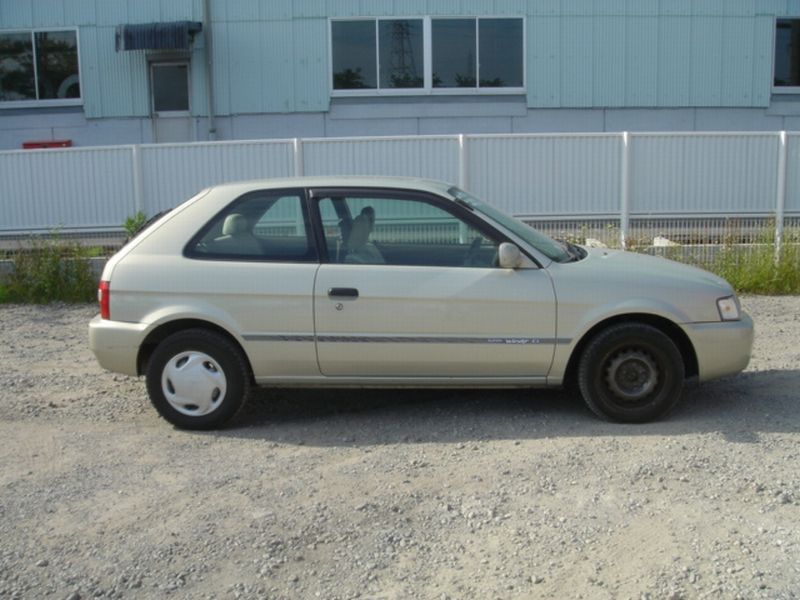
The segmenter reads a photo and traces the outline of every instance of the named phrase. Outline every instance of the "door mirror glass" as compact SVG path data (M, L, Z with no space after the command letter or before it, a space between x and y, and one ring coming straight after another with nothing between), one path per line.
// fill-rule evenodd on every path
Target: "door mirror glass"
M519 268L522 264L522 257L520 249L514 244L507 242L500 243L498 250L498 263L501 268L507 268L514 269Z

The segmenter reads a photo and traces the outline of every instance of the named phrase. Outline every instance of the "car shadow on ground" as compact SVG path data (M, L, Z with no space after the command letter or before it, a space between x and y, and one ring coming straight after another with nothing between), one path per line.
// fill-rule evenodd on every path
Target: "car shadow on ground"
M673 436L696 433L717 433L734 443L757 443L763 433L797 433L800 429L800 370L774 370L741 374L734 377L689 387L681 402L666 420L640 425L608 423L594 416L575 393L562 390L509 389L503 390L451 390L299 389L258 390L248 404L226 430L199 434L269 441L310 446L356 446L410 443L464 442L514 439L519 440L574 436L629 436L650 435Z

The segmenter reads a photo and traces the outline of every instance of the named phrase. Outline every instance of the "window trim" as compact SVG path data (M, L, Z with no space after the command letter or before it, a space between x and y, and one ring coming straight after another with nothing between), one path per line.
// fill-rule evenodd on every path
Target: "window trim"
M38 70L35 39L35 33L73 31L76 35L76 47L78 67L78 80L80 92L80 98L19 100L7 101L0 100L0 109L35 108L78 106L84 105L84 91L83 68L80 49L81 48L80 31L79 27L41 27L37 28L26 28L0 29L0 34L29 33L32 40L34 77L35 87L38 95Z
M327 73L329 93L331 97L419 96L456 96L518 95L527 93L527 18L523 15L399 15L395 16L371 16L329 17L328 22L328 69ZM522 85L514 87L479 87L480 69L478 63L477 72L478 84L474 87L433 87L432 59L432 23L433 19L441 20L473 19L477 22L484 20L501 19L522 21ZM423 20L423 47L424 83L422 88L380 88L380 46L377 23L382 20ZM371 21L375 23L376 41L376 89L334 89L333 84L333 22ZM476 24L476 57L480 46L480 25Z

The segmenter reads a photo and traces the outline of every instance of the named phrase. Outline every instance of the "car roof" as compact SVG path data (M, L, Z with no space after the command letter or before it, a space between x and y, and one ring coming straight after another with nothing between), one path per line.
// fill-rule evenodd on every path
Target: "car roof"
M429 192L441 195L446 193L454 185L446 182L420 178L377 176L338 176L312 176L285 178L275 178L224 183L212 186L212 189L237 188L237 192L243 189L261 190L266 189L293 188L300 187L304 188L315 187L321 188L342 187L406 189Z

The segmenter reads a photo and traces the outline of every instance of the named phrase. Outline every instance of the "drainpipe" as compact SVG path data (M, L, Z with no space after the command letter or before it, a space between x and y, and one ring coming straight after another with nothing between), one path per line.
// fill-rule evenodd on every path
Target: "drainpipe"
M213 84L213 61L212 42L211 23L210 0L203 0L204 13L203 14L203 29L205 37L206 79L206 89L208 112L208 138L211 142L217 139L217 134L215 120L215 114Z

